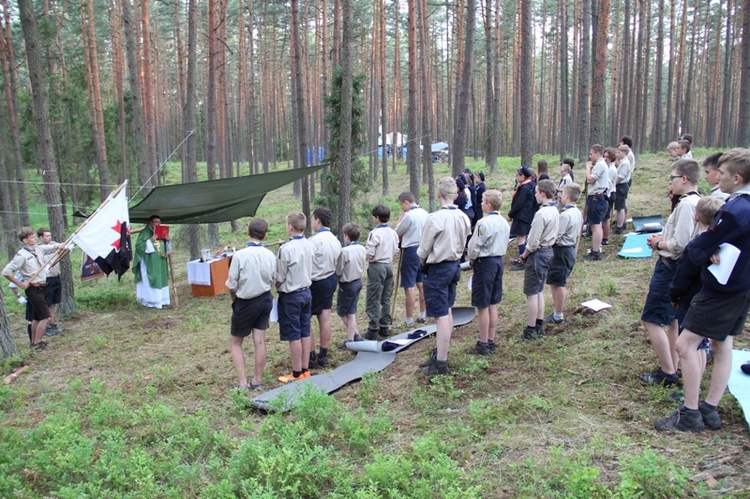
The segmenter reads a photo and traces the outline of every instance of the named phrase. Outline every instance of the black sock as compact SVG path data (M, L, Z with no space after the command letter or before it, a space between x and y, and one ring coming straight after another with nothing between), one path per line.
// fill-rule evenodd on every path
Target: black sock
M319 357L327 357L328 348L323 348L321 347L319 351Z
M32 342L33 344L31 328L31 324L27 324L27 331L29 338L30 342Z
M314 351L310 352L309 356L310 360L314 360L316 359L316 355Z
M537 319L535 325L535 326L537 329L541 327L543 327L544 322L543 319Z
M304 370L298 371L294 371L293 369L293 377L297 378L303 374Z
M495 343L494 340L490 339L491 340L488 340L487 344L489 345L493 345Z

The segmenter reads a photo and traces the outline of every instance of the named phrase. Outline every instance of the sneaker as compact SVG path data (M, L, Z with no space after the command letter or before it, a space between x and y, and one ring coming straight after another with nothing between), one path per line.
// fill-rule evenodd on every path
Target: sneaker
M466 350L466 353L472 355L490 355L491 351L488 344L477 341L475 345L470 348Z
M490 353L495 353L497 349L497 347L496 343L492 342L494 343L488 343L488 347L490 351Z
M683 405L670 416L664 418L658 419L654 422L654 427L659 431L668 431L672 430L696 432L704 431L705 427L700 411L690 411Z
M679 380L679 376L675 373L676 374L668 374L663 371L660 367L651 372L643 374L641 377L642 382L652 385L656 385L660 384L666 387L672 386L677 384Z
M310 369L319 367L318 358L316 354L315 353L311 353L309 358L309 362L308 367Z
M722 426L722 424L718 412L717 408L710 409L705 401L701 401L699 405L699 410L701 414L703 422L705 426L712 430L719 430Z
M509 270L514 271L521 271L525 270L525 264L517 263Z
M586 255L583 259L586 261L600 261L601 259L601 250L597 252L592 251Z
M370 341L378 341L378 333L379 332L375 331L367 330L369 331L365 334L364 339Z
M27 303L27 299L25 297L21 296L22 297L18 297L17 302L18 300L18 303L23 305Z
M415 328L415 322L410 322L406 321L401 325L401 329L411 329Z
M529 341L534 340L538 338L538 333L535 327L526 326L523 331L519 338L522 341Z
M586 231L582 233L581 236L585 238L590 238L592 237L592 233L588 231Z
M390 328L386 327L381 327L378 332L378 336L384 338L386 338L390 336L391 335Z
M446 375L450 374L450 370L448 366L447 361L439 361L435 360L431 365L425 367L419 368L423 375L429 376L442 375Z
M422 324L428 323L427 322L427 318L425 317L421 317L417 318L417 323Z
M55 336L61 332L56 327L48 326L44 334L45 336L50 337Z
M565 323L565 319L563 318L556 318L554 311L543 318L545 324L555 324L559 325Z
M329 364L329 360L327 356L322 356L318 355L316 358L318 366L321 367L325 367Z
M608 239L602 239L601 245L605 246L609 245L609 243Z
M294 377L293 373L277 378L280 383L287 384L292 383L298 381L311 377L310 371L305 371L298 377Z
M535 329L538 337L541 337L546 336L546 332L543 325L538 325L533 329Z
M624 226L622 227L615 226L615 227L611 229L611 233L618 235L621 235L624 231L625 230Z
M428 367L435 363L436 361L437 352L437 348L433 348L428 359L428 360L425 361L419 364L419 368L423 368Z

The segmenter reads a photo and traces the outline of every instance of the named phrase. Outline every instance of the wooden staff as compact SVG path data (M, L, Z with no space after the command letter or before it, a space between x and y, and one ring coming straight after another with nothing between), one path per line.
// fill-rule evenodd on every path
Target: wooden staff
M394 292L392 300L391 311L391 318L392 322L395 312L397 293L399 286L400 282L399 284L401 266L401 262L403 254L403 248L399 248L399 258L396 275L394 283Z
M91 221L101 210L112 199L127 185L127 180L126 180L112 192L109 196L83 223L83 224L79 227L68 237L64 243L65 248L61 249L58 248L49 260L36 272L29 278L28 282L32 282L40 273L48 267L52 267L61 261L70 251L66 248L72 241L73 237Z
M10 374L4 378L4 385L8 385L21 375L24 371L28 369L29 365L26 365L21 368Z

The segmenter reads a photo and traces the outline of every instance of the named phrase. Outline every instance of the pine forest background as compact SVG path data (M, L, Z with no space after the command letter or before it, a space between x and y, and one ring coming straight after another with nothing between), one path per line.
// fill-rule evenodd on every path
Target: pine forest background
M327 195L335 209L340 205L339 222L350 216L351 178L379 178L386 194L389 170L397 168L396 158L378 159L380 130L408 134L409 190L418 194L432 176L429 154L420 158L417 143L449 142L454 173L464 167L464 157L483 158L488 170L495 170L498 156L520 156L522 164L530 164L532 154L585 157L590 143L615 144L623 133L634 137L636 153L662 150L682 133L692 133L701 147L727 147L750 144L750 2L686 0L584 0L580 1L470 0L442 3L419 0L291 0L287 2L239 0L110 1L0 0L2 88L0 103L0 209L7 253L15 251L14 228L29 224L29 190L42 191L39 184L23 182L30 169L44 175L47 210L55 237L68 228L69 206L92 209L118 183L129 178L132 194L163 181L173 164L158 169L167 159L182 166L182 182L250 174L302 165L307 154L322 147L339 158L331 171L302 182L294 189L308 212L311 197ZM335 114L355 117L354 123L326 121L326 101L339 91ZM209 228L209 240L216 242L216 228ZM46 105L33 100L46 92Z

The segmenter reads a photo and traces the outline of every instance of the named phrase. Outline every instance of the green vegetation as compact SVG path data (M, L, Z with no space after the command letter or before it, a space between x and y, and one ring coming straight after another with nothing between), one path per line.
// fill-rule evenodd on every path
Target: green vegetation
M435 343L429 338L406 350L384 372L371 374L329 396L310 389L299 406L287 413L260 414L252 410L246 394L227 388L236 381L230 358L228 336L230 312L228 296L193 298L186 277L187 248L176 236L175 267L181 307L156 312L136 306L131 276L76 284L79 315L60 321L69 331L51 339L47 352L31 356L25 347L24 309L13 300L6 303L23 357L0 362L0 374L5 375L27 362L31 368L10 385L0 385L0 497L256 497L427 498L520 497L601 498L713 496L747 491L750 479L744 471L748 429L733 397L726 396L720 408L724 429L698 435L658 434L652 421L676 408L665 400L670 390L645 387L638 380L640 373L653 369L654 359L639 320L653 260L619 260L615 255L623 237L614 235L601 263L578 263L570 282L565 325L550 327L547 339L526 345L515 341L526 317L521 274L506 271L495 355L475 358L463 352L476 341L476 321L455 330L450 355L452 376L427 380L415 369ZM669 213L664 191L668 160L660 155L640 158L630 204L632 216ZM269 221L271 242L283 237L283 215L299 206L290 186L267 195L258 214ZM276 376L289 370L288 347L278 341L278 327L273 323L267 334L268 362L263 386L276 387ZM409 181L400 162L387 197L378 197L379 186L353 201L362 209L382 201L397 210L396 196ZM487 177L488 187L502 189L508 211L517 159L502 158L498 173ZM575 310L579 302L596 297L614 304L612 309L591 315ZM220 225L221 244L239 246L245 243L244 229L232 234L229 224ZM351 360L351 354L334 348L329 354L332 369ZM458 306L470 304L465 273L459 286ZM718 468L723 469L714 482L689 478ZM338 318L333 318L334 344L346 333ZM395 322L403 321L403 295L399 293ZM750 343L745 334L737 339L737 348L747 348ZM362 329L365 323L363 293L358 318ZM449 173L448 165L437 165L436 178ZM177 181L178 168L170 168L169 179ZM252 342L245 346L252 367ZM471 170L484 169L480 162L469 163ZM576 178L582 178L582 166L575 167ZM357 221L371 227L365 215Z

